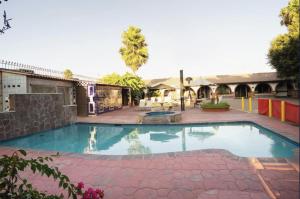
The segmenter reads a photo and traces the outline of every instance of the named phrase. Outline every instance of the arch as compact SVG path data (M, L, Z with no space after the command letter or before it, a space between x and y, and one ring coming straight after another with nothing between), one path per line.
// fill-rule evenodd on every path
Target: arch
M235 89L235 97L246 97L247 99L249 92L251 92L251 91L250 87L246 84L239 84Z
M232 92L230 88L227 84L220 84L216 89L217 94L231 94Z
M197 98L210 98L211 93L212 91L210 87L208 86L202 86L198 89L197 94Z
M271 86L267 83L259 83L261 84L257 84L257 86L255 88L255 93L271 93L272 91L272 90Z
M196 97L196 93L192 88L188 87L189 88L185 88L184 95L185 98L195 99Z

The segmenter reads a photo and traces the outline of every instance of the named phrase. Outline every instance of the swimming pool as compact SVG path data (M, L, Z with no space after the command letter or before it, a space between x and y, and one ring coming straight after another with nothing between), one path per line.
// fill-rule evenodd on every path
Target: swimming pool
M253 123L247 122L237 122L234 123L187 124L173 125L119 125L97 124L88 124L80 123L53 130L43 132L24 137L2 142L0 142L0 145L7 146L40 150L80 153L87 154L122 155L143 154L188 151L203 149L225 149L236 155L243 157L291 157L295 149L300 147L296 144L272 132Z

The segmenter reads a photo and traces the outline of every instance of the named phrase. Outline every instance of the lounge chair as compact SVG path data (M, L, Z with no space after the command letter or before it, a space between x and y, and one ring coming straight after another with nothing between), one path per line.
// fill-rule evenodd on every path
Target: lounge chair
M161 111L162 109L161 103L155 102L151 104L151 111Z
M147 107L147 101L143 99L141 99L139 103L139 106L135 109L138 111L150 111L151 110L151 106L148 105Z
M171 110L173 108L173 104L170 102L165 102L163 105L164 110Z

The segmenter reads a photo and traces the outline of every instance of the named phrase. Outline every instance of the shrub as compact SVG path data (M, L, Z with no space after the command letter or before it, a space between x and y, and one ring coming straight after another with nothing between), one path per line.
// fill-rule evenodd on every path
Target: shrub
M59 199L66 198L63 194L57 195L47 195L46 193L38 191L37 189L33 187L31 183L26 179L22 178L20 173L26 169L30 169L34 173L38 172L43 176L51 177L56 180L58 180L58 186L67 191L68 193L68 198L73 197L71 198L76 199L79 197L85 199L99 199L104 197L104 193L103 190L90 188L83 192L84 184L81 182L76 186L70 182L69 178L65 175L60 172L57 167L51 168L53 167L48 166L47 162L53 161L52 157L56 157L60 155L58 154L47 157L40 157L28 159L25 159L26 151L22 150L19 150L14 152L11 156L3 155L0 159L0 198L16 198L21 199L25 198L40 199Z
M209 102L210 103L205 103L201 104L201 108L208 109L216 109L223 108L221 109L225 108L229 108L231 106L226 102L221 102L217 104L216 104Z

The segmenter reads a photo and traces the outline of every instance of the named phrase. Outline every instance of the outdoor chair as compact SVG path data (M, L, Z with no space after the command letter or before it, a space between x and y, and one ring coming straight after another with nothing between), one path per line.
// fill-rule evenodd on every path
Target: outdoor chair
M172 110L173 106L174 105L170 102L165 102L163 105L163 109L166 110Z
M162 107L161 103L155 102L151 104L151 111L161 111L163 107Z
M139 106L135 109L138 111L150 111L151 110L151 106L148 105L147 107L147 101L143 99L141 99L139 103Z

